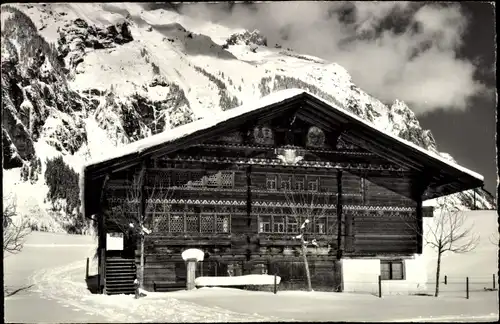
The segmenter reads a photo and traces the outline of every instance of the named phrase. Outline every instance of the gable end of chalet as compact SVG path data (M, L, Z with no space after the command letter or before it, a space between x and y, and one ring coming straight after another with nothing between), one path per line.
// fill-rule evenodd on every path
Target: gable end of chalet
M430 153L384 133L342 109L331 105L305 91L287 90L273 100L264 98L253 106L243 106L223 113L214 120L200 120L131 144L122 153L99 162L87 165L82 172L84 214L88 216L98 212L102 188L110 175L147 163L152 167L158 167L157 163L173 157L177 160L204 159L204 163L234 164L244 166L253 165L284 165L292 171L307 167L320 169L333 174L342 169L357 177L366 179L376 185L415 200L425 200L483 186L480 176L449 164ZM391 178L391 174L399 175L398 182Z

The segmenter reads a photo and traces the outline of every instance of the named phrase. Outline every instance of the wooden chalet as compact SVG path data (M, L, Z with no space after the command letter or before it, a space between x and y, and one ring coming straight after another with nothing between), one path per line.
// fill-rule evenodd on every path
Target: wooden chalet
M121 153L86 166L82 173L84 214L99 221L99 282L101 290L107 293L129 292L139 264L141 249L136 229L140 218L150 233L144 236L144 287L148 290L157 289L161 284L184 285L186 273L181 254L184 249L195 247L205 251L205 259L199 266L198 275L220 276L259 273L279 274L282 278L282 286L295 288L305 281L299 241L295 237L304 218L311 218L306 230L310 239L316 239L318 246L307 249L314 289L342 290L342 260L372 258L401 261L422 253L422 216L432 216L432 211L422 207L422 201L482 186L483 177L399 138L386 134L358 117L305 91L292 89L278 92L247 105L223 112L213 118L200 120L128 145ZM403 266L398 263L382 262L380 271L386 279L404 279ZM110 247L114 236L123 237L123 247Z

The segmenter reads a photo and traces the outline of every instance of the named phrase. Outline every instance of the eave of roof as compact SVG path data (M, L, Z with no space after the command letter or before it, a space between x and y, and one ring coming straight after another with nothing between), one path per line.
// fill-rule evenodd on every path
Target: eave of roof
M450 161L433 152L424 149L408 141L391 134L383 131L354 114L336 106L302 89L288 89L273 93L249 104L243 105L239 107L223 112L212 117L198 120L141 140L132 143L122 147L107 156L89 162L83 168L82 176L85 176L87 169L96 167L100 164L131 155L138 154L150 148L174 141L182 138L201 130L207 129L245 114L262 109L270 105L275 104L304 95L308 96L330 107L340 113L349 117L381 135L385 136L431 158L447 165L459 171L467 174L478 180L483 181L484 177L477 173Z

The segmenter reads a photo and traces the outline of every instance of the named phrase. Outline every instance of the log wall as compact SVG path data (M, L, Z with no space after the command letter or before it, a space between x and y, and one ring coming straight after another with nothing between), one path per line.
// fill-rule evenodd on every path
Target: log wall
M145 197L145 226L153 231L145 240L145 287L151 289L155 281L182 282L185 278L185 266L179 255L188 247L203 249L207 259L199 268L199 274L246 274L260 272L278 272L284 279L284 285L294 285L299 278L303 278L300 254L300 243L293 239L306 216L311 220L306 232L308 237L317 239L320 247L308 249L313 285L334 285L333 267L338 249L342 250L344 256L407 255L417 252L416 223L416 203L407 197L410 190L410 181L406 175L390 171L391 166L384 165L378 175L373 170L384 161L352 146L341 147L343 151L319 151L307 156L306 164L301 166L288 166L262 162L275 156L274 151L264 146L252 147L219 145L212 147L195 147L148 161L144 183ZM139 216L138 201L124 203L130 196L131 180L134 172L113 175L106 187L106 203L104 209L107 231L120 231L133 215ZM357 172L343 171L341 187L337 182L337 169L324 167L321 161L359 162ZM342 188L342 208L338 209L338 188ZM363 166L371 173L363 177Z

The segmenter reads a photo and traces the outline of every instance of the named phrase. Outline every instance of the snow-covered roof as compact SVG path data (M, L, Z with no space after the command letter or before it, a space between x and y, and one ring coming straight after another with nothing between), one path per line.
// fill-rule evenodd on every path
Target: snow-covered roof
M442 157L411 142L377 128L372 124L369 123L358 116L348 111L332 106L332 108L336 109L356 120L362 123L368 127L388 136L397 141L403 144L421 152L432 158L436 159L448 165L472 176L482 181L485 180L483 176L473 171L461 166L446 159ZM303 91L328 105L332 105L325 100L306 91Z
M354 114L334 105L319 97L303 89L287 89L281 91L275 92L260 99L233 109L216 114L209 118L204 118L175 128L132 143L119 148L107 156L91 161L84 166L84 169L89 166L98 164L103 162L135 153L140 153L149 148L179 139L191 134L214 126L244 114L261 109L273 104L276 104L303 94L307 94L312 97L324 103L334 109L358 121L367 127L387 136L430 157L448 165L477 179L483 181L484 177L477 173L450 161L440 156L435 153L424 149L408 141L381 130Z
M92 160L87 163L86 167L134 153L139 153L148 148L173 141L198 131L209 128L243 114L263 108L272 104L278 103L306 92L298 89L288 89L282 91L271 93L271 94L249 104L245 104L241 106L217 114L213 114L210 118L208 117L192 122L134 142L119 148L115 151L98 159Z

